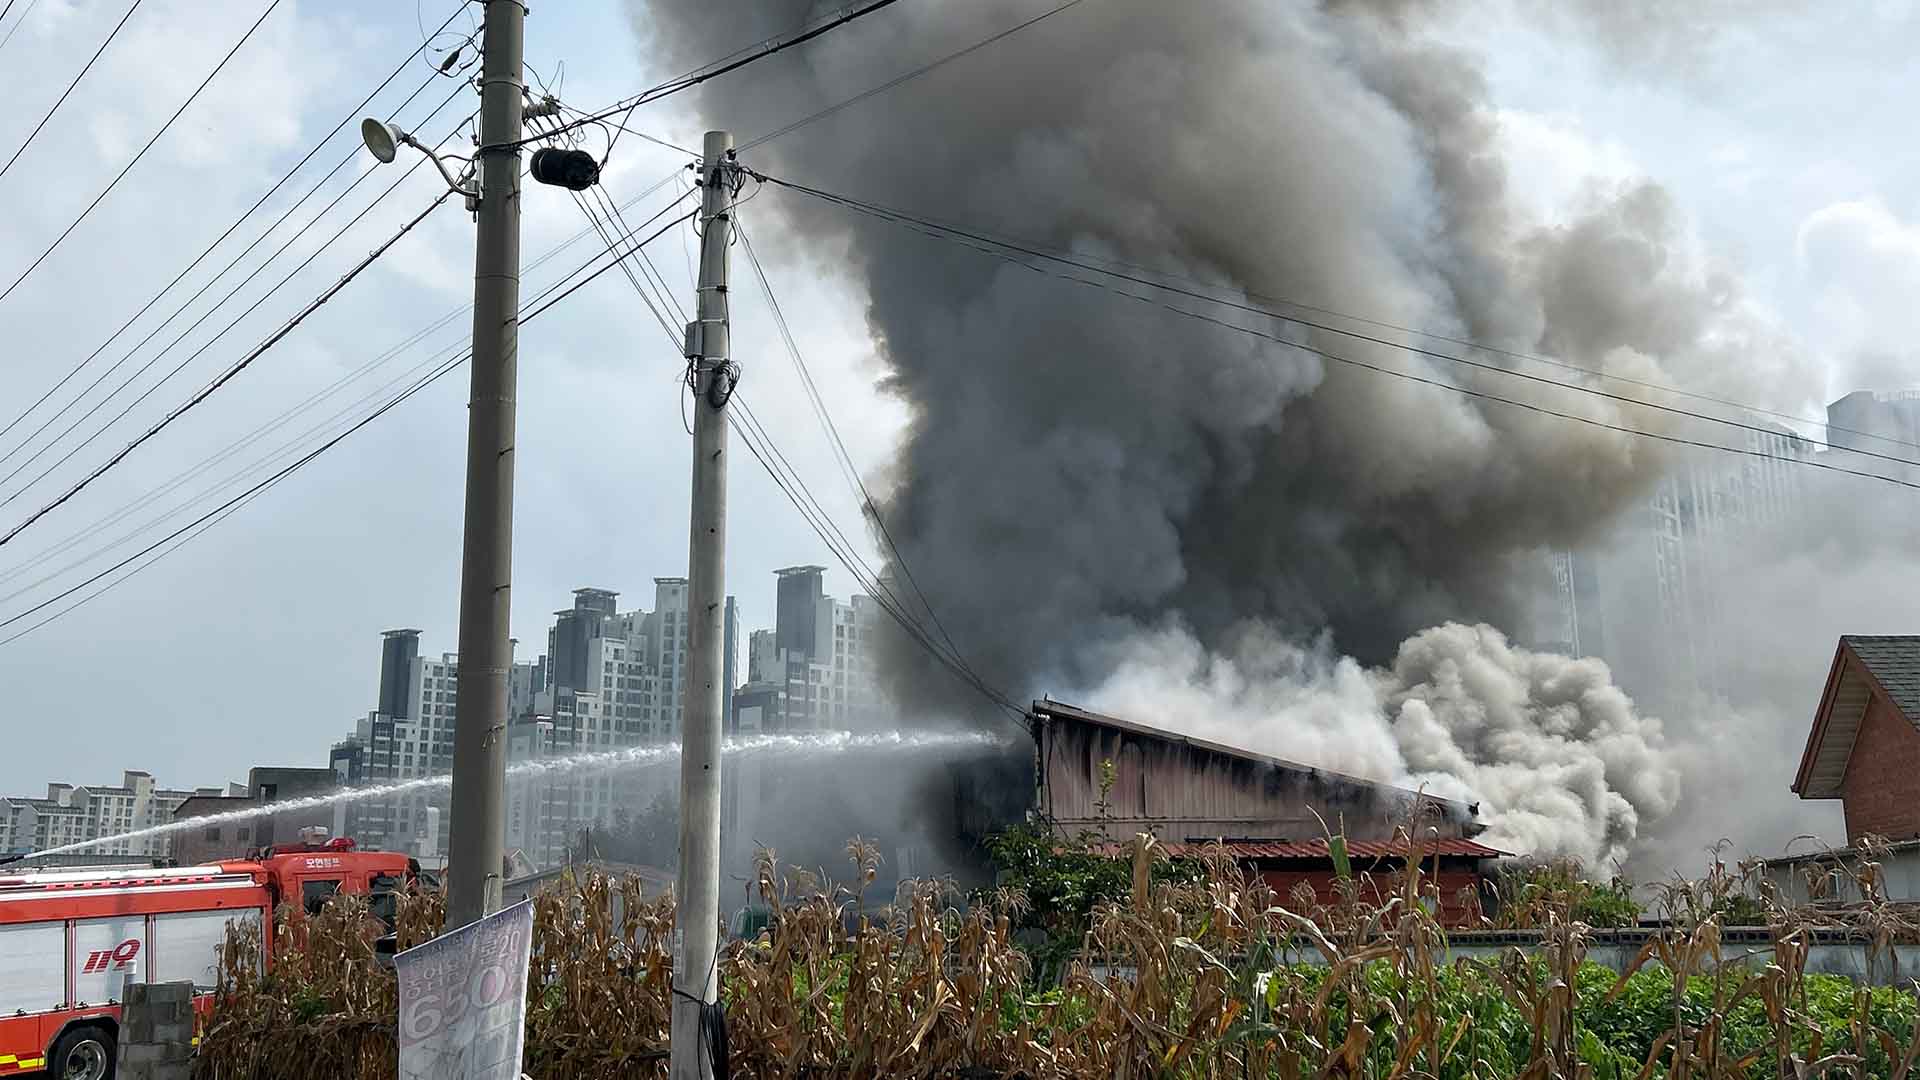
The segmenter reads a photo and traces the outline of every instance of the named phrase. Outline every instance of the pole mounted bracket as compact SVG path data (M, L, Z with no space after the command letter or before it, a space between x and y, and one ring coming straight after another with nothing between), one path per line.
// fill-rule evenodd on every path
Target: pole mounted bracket
M725 359L729 353L729 329L725 319L695 319L686 324L682 356L688 360Z

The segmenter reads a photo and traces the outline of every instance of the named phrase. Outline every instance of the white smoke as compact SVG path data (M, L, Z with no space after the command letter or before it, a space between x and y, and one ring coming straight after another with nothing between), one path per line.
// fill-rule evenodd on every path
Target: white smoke
M1086 699L1103 712L1153 726L1174 728L1193 736L1331 770L1371 778L1396 779L1406 775L1402 754L1384 719L1373 677L1353 658L1335 655L1325 635L1308 647L1295 644L1264 623L1243 623L1229 634L1225 652L1208 651L1180 622L1135 634L1112 646L1106 661L1115 673Z
M1624 860L1641 827L1671 812L1679 798L1680 774L1667 753L1660 720L1639 714L1603 662L1517 648L1494 628L1451 623L1420 632L1402 644L1391 668L1375 675L1381 701L1412 776L1439 792L1449 781L1480 798L1492 842L1526 854L1576 856L1593 872L1609 872Z
M1643 828L1670 813L1678 802L1680 774L1667 753L1660 720L1639 714L1603 662L1517 648L1491 626L1450 623L1420 632L1402 643L1391 667L1370 670L1332 652L1324 638L1304 647L1257 623L1238 626L1222 651L1210 651L1178 623L1144 631L1110 647L1116 673L1086 697L1102 711L1272 755L1480 803L1486 843L1524 855L1573 857L1597 875L1613 872Z

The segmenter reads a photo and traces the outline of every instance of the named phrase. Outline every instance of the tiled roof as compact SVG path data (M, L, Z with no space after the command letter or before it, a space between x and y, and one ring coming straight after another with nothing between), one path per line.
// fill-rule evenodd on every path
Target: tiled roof
M1328 841L1319 839L1303 841L1232 840L1217 845L1230 857L1237 859L1330 859ZM1512 854L1463 838L1444 838L1424 841L1416 847L1420 858L1429 858L1436 855L1453 857L1494 858ZM1347 841L1349 857L1362 860L1405 857L1408 845L1396 841ZM1170 857L1198 856L1215 845L1211 843L1162 843L1161 850ZM1125 854L1127 846L1115 844L1109 850L1116 854Z
M1847 635L1842 639L1880 685L1894 704L1911 723L1920 726L1920 635Z

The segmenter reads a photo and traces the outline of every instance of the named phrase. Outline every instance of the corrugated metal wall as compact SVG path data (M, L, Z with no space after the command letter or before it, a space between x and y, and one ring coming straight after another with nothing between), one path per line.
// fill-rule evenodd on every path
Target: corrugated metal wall
M1058 712L1040 717L1039 809L1068 832L1088 828L1119 841L1145 830L1171 841L1205 837L1317 838L1324 834L1317 812L1330 828L1357 840L1389 839L1396 826L1412 822L1415 801L1411 792L1309 768L1227 753L1189 742L1091 722ZM1419 824L1447 837L1468 835L1469 820L1463 812L1448 813L1438 800L1422 800ZM1112 762L1113 782L1102 808L1102 763Z

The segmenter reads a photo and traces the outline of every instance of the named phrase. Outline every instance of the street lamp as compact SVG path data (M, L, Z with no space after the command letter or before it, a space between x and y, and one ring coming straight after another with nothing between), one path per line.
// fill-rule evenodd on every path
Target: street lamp
M370 117L363 120L361 127L362 139L370 153L381 163L392 163L396 158L399 145L407 145L425 154L434 164L451 190L466 197L471 210L477 208L479 194L477 188L463 183L473 172L472 162L468 159L450 155L466 163L459 180L449 171L441 156L431 147L422 143L398 126Z

